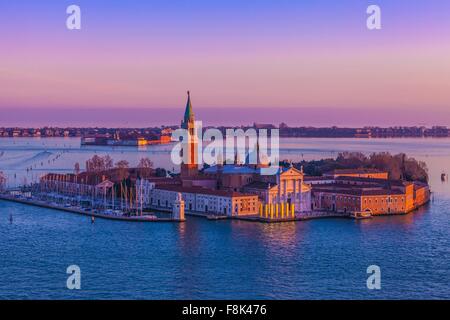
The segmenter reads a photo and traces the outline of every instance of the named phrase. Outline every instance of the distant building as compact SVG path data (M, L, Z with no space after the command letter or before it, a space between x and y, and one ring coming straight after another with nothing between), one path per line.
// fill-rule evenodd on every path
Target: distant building
M355 138L371 138L372 133L371 133L370 129L356 129Z
M106 176L96 175L85 173L79 175L71 174L57 174L49 173L40 178L40 191L49 193L51 192L63 195L74 196L82 196L101 195L112 189L114 185L114 183L107 179Z
M171 143L171 136L153 133L145 135L140 133L133 132L121 133L117 130L112 136L110 133L102 134L98 133L94 134L90 134L82 136L81 141L81 145L94 145L117 146L141 146Z
M276 127L272 124L266 124L258 123L254 123L253 126L256 129L275 129Z
M318 183L312 186L312 209L319 211L328 211L346 214L355 213L367 213L371 215L398 214L405 214L427 203L430 199L430 192L428 184L414 182L396 181L381 179L360 178L348 177L338 177L331 183L322 184Z
M147 145L147 140L143 137L129 135L131 136L121 136L120 139L107 139L106 144L112 146L143 146Z
M94 135L86 135L81 138L81 145L107 145L107 140L108 140L110 136L107 134L96 134Z

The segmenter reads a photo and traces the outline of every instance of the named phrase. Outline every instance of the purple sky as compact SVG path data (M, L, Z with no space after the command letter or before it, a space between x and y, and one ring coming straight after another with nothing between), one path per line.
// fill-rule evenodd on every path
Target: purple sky
M188 89L192 91L194 108L206 124L236 124L258 122L286 122L293 125L373 125L450 124L450 2L439 0L366 1L362 0L311 0L299 1L277 0L243 1L239 0L147 1L82 0L76 1L0 1L0 42L0 109L3 114L0 125L84 124L138 126L179 122ZM65 28L66 6L75 3L81 6L82 12L82 31L70 31ZM366 7L374 3L381 6L383 30L370 32L366 27Z
M198 108L194 106L196 118L202 120L204 126L223 126L249 125L255 122L278 124L284 122L292 126L325 126L362 127L367 125L380 126L408 126L423 125L427 126L440 125L449 125L447 114L441 111L429 112L425 110L413 113L389 109L313 108L232 108ZM179 125L182 116L184 111L182 107L175 108L130 108L126 109L114 108L105 112L104 108L82 109L48 108L27 108L4 109L1 121L1 126L41 127L46 126L134 127L144 127L166 125Z

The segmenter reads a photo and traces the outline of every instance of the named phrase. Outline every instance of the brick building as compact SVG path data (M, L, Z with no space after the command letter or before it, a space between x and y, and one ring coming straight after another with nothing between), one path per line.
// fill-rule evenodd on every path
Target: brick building
M320 211L329 211L341 213L367 213L372 215L395 214L404 214L412 211L430 201L430 191L427 184L416 182L394 181L380 179L348 178L339 177L334 183L313 185L312 194L312 209Z

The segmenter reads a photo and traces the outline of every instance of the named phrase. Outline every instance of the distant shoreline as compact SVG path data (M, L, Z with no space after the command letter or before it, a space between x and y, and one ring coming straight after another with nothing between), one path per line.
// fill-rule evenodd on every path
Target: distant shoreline
M229 127L221 126L215 127L225 135L227 129L241 129L245 130L252 129L258 130L265 129L267 130L278 129L280 138L358 138L362 139L379 138L446 138L450 137L450 129L445 126L440 126L426 127L422 126L404 127L361 127L357 128L345 127L291 127L282 122L279 126L272 124L261 124L255 123L251 126L239 126ZM141 128L131 127L127 128L107 127L44 127L36 128L0 127L0 138L51 138L55 137L62 138L76 138L97 137L105 139L117 136L138 138L149 137L153 138L171 134L172 130L178 129L178 126L162 126L158 127L145 127ZM205 126L204 129L213 128L210 126Z
M343 139L347 139L370 140L377 140L400 139L418 139L416 140L422 139L426 140L427 139L446 139L450 138L450 136L446 137L437 136L417 137L412 136L392 137L336 137L328 136L330 137L318 136L300 136L302 137L294 136L280 136L280 138L297 139L295 138L310 139L334 139L338 140ZM0 141L3 139L27 139L25 138L32 139L59 139L63 138L72 139L76 139L76 138L80 139L83 137L23 137L6 137L0 136ZM137 146L117 145L111 145L111 147L117 146L124 147L135 147ZM89 146L110 146L108 145L102 145L86 145ZM165 145L163 144L153 144L156 145ZM170 142L169 144L174 142Z

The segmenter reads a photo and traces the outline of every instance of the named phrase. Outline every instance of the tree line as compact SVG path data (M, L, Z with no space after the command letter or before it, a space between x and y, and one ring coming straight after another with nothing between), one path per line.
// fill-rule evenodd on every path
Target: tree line
M120 177L120 180L127 179L130 166L128 160L119 160L118 162L114 163L113 159L108 155L102 156L95 155L86 161L86 172L94 172L98 173L113 170L111 169L116 169ZM140 159L138 164L136 168L139 174L143 178L147 178L153 176L162 177L166 177L167 173L164 168L154 168L154 165L150 158L145 157ZM76 163L74 167L75 174L80 174L80 164Z
M409 157L403 153L396 154L394 155L388 152L382 152L366 155L360 152L341 152L334 160L333 158L309 161L303 161L293 164L298 169L303 168L305 174L315 176L320 176L327 172L337 169L361 169L359 168L376 169L388 172L390 179L395 180L418 181L427 183L429 179L427 166L425 162L419 161L412 157ZM289 165L285 160L280 164L284 166Z

